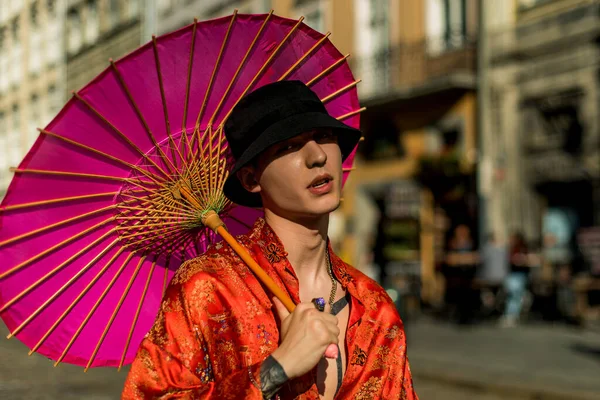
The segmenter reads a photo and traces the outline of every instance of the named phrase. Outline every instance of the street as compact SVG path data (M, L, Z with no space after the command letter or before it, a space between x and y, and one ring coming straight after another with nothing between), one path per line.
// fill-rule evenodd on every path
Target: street
M407 334L411 366L416 390L421 400L450 400L553 399L597 399L600 391L600 332L592 330L581 331L563 326L535 325L502 330L493 325L485 325L468 328L460 328L444 323L436 323L427 318L408 324ZM51 362L38 354L28 357L26 347L16 339L6 340L7 328L2 324L0 328L0 360L0 398L4 400L21 400L80 399L101 400L118 399L127 372L104 368L83 372L83 368L67 365L54 368Z

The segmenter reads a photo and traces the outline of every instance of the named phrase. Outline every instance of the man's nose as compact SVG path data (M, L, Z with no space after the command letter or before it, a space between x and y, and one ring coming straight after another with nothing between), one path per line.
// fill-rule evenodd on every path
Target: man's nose
M309 140L305 145L303 149L306 155L306 164L308 168L319 167L325 165L327 159L327 155L320 144L313 140Z

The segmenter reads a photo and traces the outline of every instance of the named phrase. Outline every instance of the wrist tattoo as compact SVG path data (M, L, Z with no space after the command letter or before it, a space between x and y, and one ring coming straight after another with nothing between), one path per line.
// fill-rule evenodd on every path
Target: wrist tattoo
M288 377L283 368L276 359L269 355L263 362L261 366L260 373L261 390L265 399L269 399L277 393L284 383L288 382Z

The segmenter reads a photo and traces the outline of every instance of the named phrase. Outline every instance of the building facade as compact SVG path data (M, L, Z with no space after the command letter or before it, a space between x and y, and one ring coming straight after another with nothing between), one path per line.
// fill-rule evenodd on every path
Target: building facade
M66 13L66 0L46 0L26 1L0 1L0 199L3 195L13 175L8 168L18 166L27 150L31 146L38 136L37 128L45 126L64 104L66 91L66 62L64 48L64 21Z
M484 131L485 141L491 144L486 155L491 167L487 173L488 220L490 229L494 229L505 235L517 231L524 232L530 241L542 248L550 248L561 254L561 263L577 265L578 234L583 230L597 228L600 224L600 51L598 43L600 31L600 2L571 0L537 1L514 1L512 11L500 11L505 2L497 2L497 11L510 15L507 26L496 26L488 32L489 47L490 111L487 127ZM580 262L579 268L590 268Z

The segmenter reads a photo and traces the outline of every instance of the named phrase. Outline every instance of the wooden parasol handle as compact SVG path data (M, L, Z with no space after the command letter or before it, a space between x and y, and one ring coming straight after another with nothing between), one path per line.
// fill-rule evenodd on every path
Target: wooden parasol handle
M250 255L236 240L226 229L224 224L216 212L210 211L206 213L203 219L203 223L208 227L220 235L242 259L254 273L259 280L282 302L290 313L295 309L295 304L291 299L273 280L258 264Z

